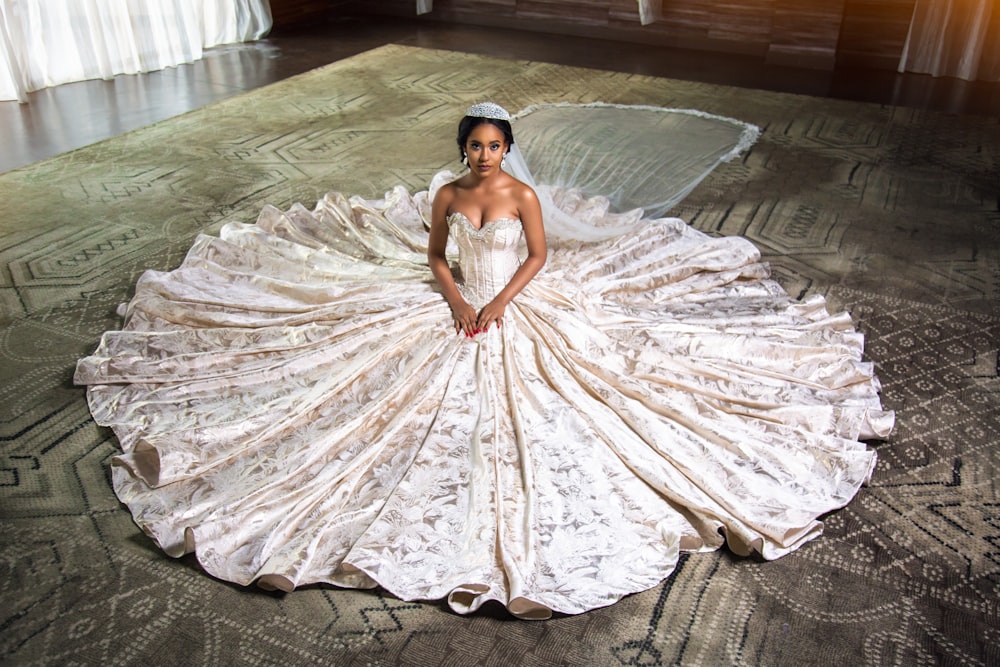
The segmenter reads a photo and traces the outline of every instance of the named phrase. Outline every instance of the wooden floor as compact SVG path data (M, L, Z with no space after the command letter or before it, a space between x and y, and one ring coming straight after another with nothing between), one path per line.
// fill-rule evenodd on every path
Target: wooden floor
M0 102L0 171L5 171L118 135L387 43L396 43L724 84L938 110L952 113L1000 116L1000 84L879 71L851 70L824 71L769 65L753 57L665 48L522 31L445 24L427 20L348 17L333 17L303 25L274 29L268 38L254 43L213 48L199 62L152 73L68 84L31 93L29 103Z

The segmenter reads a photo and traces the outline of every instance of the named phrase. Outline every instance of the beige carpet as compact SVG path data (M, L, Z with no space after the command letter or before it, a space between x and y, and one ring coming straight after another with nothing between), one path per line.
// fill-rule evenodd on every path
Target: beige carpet
M271 665L583 665L1000 664L1000 379L997 372L1000 343L1000 122L995 118L955 116L390 45L136 132L0 176L1 401L0 663L15 665ZM535 103L600 101L685 107L736 117L762 126L763 137L743 159L720 167L674 211L708 233L745 235L760 246L782 284L796 296L818 291L856 316L882 380L884 403L899 414L892 441L878 444L880 462L872 482L849 507L829 517L825 536L777 562L736 559L727 552L686 557L669 581L606 609L540 623L518 622L495 610L459 618L440 604L407 604L376 592L313 588L281 596L221 583L203 574L191 558L171 560L136 528L109 488L107 465L117 443L90 420L82 390L70 384L75 359L93 349L102 330L118 327L115 305L128 298L141 270L174 268L198 232L213 232L226 220L253 221L262 203L308 205L330 188L372 197L398 182L416 190L441 167L455 168L454 125L468 103L489 96L516 110Z

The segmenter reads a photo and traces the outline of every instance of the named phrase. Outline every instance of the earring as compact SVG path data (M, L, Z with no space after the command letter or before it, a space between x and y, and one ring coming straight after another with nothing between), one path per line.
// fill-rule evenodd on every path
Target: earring
M507 156L505 153L501 161L501 168L504 169L506 168Z
M468 165L468 161L467 154L463 153L463 157L462 161L467 167Z

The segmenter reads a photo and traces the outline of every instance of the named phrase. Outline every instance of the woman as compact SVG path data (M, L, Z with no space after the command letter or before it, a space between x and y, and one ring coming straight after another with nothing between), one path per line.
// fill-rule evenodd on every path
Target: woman
M194 552L207 572L226 580L288 590L311 583L384 588L405 600L446 598L453 609L466 614L492 599L526 620L586 611L655 585L672 572L680 551L717 550L725 540L736 554L785 555L822 532L817 516L847 504L870 474L876 456L856 439L888 435L893 415L882 412L870 364L861 363L862 341L846 316L830 316L819 299L797 304L767 277L755 248L742 238L708 238L675 219L645 220L637 225L577 197L561 213L501 167L514 142L506 110L488 103L472 106L460 126L459 143L470 170L458 179L435 180L429 237L421 225L428 192L411 196L398 188L376 203L328 195L313 211L265 209L256 225L226 225L218 238L200 237L177 271L144 274L127 309L124 331L106 333L96 354L79 362L76 380L86 384L94 420L113 427L123 448L113 467L114 488L141 527L171 556ZM546 246L542 210L630 233ZM459 254L454 273L450 264L452 243Z
M508 113L498 105L483 103L473 106L460 124L458 139L464 162L469 166L469 172L459 179L440 188L434 200L429 243L428 263L452 310L457 331L471 336L488 331L492 324L500 326L506 306L540 270L545 262L546 250L541 208L536 195L530 187L510 176L501 169L513 140ZM523 228L528 252L526 259L509 278L501 273L499 291L487 288L483 294L472 296L473 301L486 300L480 311L472 306L460 292L454 281L446 254L449 224L468 225L479 232L485 227L510 221Z

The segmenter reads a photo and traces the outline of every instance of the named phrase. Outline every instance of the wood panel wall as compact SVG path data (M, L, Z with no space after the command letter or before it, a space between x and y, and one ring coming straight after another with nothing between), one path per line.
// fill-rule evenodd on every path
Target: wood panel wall
M332 2L328 0L270 0L270 5L273 23L276 28L302 22L330 11L332 6L343 3Z
M838 64L853 66L865 66L894 70L898 65L907 36L916 0L846 0L844 17L838 47Z
M772 63L831 69L837 64L894 69L902 52L915 0L662 0L656 4L656 21L646 26L640 25L637 0L433 0L433 12L426 16L433 20L563 33L760 56ZM346 6L368 14L415 15L416 0L379 0L375 2L353 1Z

